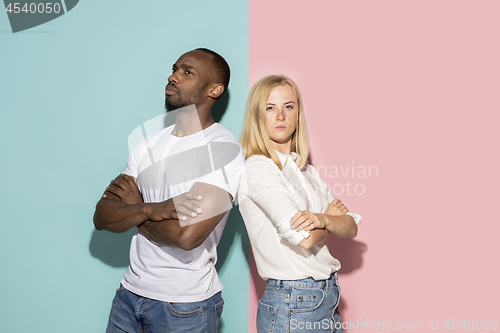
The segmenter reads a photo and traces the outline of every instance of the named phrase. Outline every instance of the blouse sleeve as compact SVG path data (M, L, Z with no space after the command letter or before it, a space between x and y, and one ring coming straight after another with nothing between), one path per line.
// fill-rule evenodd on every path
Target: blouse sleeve
M279 168L275 165L273 161L263 156L257 155L247 159L240 184L240 192L254 202L267 217L276 229L280 237L287 239L292 245L297 245L304 239L309 237L309 232L302 230L299 233L291 228L290 220L300 209L295 202L292 194L285 181Z

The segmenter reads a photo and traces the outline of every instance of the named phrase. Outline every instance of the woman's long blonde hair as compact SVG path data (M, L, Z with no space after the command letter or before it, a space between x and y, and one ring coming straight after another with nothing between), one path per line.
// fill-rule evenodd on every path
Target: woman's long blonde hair
M255 83L251 89L247 99L245 118L242 132L240 137L240 141L245 151L246 158L255 155L263 155L273 160L277 166L281 169L282 165L272 145L267 131L266 120L266 111L267 101L273 89L281 85L288 84L292 89L297 99L298 109L298 118L296 130L292 135L291 152L295 152L302 156L298 164L300 169L306 164L309 153L309 140L306 126L302 99L298 87L290 78L280 75L270 75L264 77Z

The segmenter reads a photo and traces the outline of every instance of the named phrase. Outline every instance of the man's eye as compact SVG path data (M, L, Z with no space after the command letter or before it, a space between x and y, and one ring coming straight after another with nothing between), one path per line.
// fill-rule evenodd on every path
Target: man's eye
M185 73L191 75L193 74L191 71L187 70L186 69Z

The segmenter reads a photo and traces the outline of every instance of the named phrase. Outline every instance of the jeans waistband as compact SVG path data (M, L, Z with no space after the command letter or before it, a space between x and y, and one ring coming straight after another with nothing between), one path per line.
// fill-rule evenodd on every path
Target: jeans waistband
M297 280L287 280L271 279L271 278L267 280L267 284L275 285L278 287L286 286L295 287L302 287L321 288L326 286L330 287L337 284L337 273L334 271L328 279L322 280L315 280L311 277L303 279Z

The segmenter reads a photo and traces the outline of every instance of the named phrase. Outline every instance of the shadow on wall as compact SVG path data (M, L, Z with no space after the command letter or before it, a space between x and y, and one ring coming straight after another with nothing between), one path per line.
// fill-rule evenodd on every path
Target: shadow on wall
M248 265L249 255L249 240L243 220L238 208L237 206L232 208L227 221L220 241L217 247L218 259L216 266L216 268L219 273L226 263L227 256L238 234L240 235L241 243L241 248L244 254ZM225 333L224 326L224 311L220 319L218 332Z
M213 107L212 110L212 117L215 122L220 122L222 119L227 109L229 103L230 97L230 90L228 89L220 98Z
M107 231L102 231L94 230L92 234L89 246L89 253L95 258L112 267L127 267L129 264L129 252L131 239L134 233L135 228L123 233L117 234Z
M367 251L367 246L365 243L349 238L330 237L328 241L328 247L331 254L341 262L341 268L338 272L339 276L350 274L363 267L363 254ZM341 296L340 301L338 306L339 312L344 321L344 312L348 307L345 296ZM339 286L342 288L341 281Z
M224 267L226 259L231 247L233 244L237 234L239 234L241 241L241 248L246 258L248 264L249 252L249 241L245 226L241 215L237 206L235 208L234 205L228 217L225 228L220 241L217 247L218 260L216 266L217 271L219 271Z

